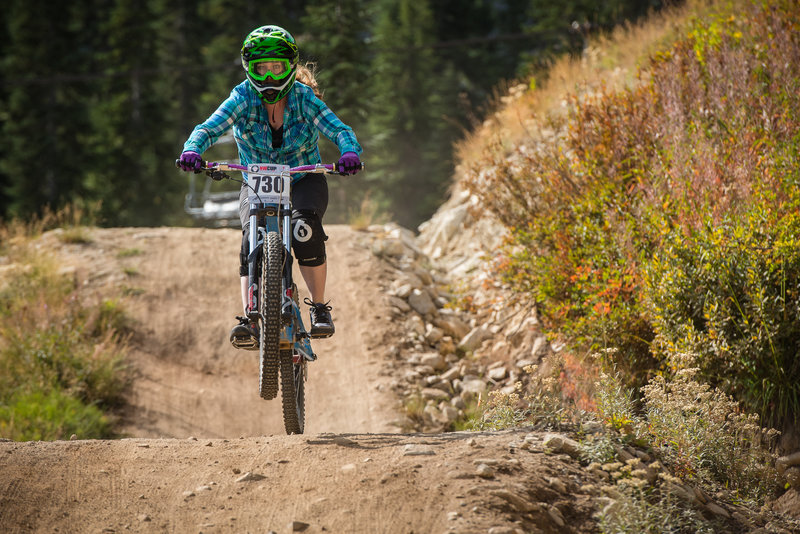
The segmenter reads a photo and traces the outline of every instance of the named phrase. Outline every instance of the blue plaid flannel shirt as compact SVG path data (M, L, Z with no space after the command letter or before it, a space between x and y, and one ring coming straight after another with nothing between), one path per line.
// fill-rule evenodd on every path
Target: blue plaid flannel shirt
M268 113L256 92L246 80L233 89L230 95L206 121L196 126L184 146L184 151L189 150L202 154L224 133L231 128L237 145L241 164L258 163L286 164L292 166L315 164L321 162L318 143L320 131L337 146L342 154L349 151L361 154L362 150L352 129L341 121L313 92L311 88L299 82L295 83L288 96L284 117L282 145L276 149L272 147L272 132L269 126ZM293 175L293 182L298 180L305 175Z

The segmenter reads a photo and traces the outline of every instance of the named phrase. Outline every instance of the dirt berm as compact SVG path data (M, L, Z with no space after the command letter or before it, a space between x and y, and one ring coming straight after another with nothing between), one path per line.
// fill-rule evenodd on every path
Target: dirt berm
M399 401L388 385L393 377L387 349L399 325L389 314L378 282L389 272L370 251L364 234L343 226L329 227L329 290L337 331L334 337L314 343L320 359L311 364L307 386L306 435L284 436L280 401L263 401L258 397L256 352L235 351L226 338L241 306L236 273L240 232L230 229L91 229L88 244L62 244L57 231L44 235L36 245L58 256L63 272L75 277L84 299L119 298L131 320L132 332L127 355L135 374L120 425L126 439L110 440L0 443L0 532L234 532L433 533L594 532L592 499L581 487L595 481L573 460L543 447L544 435L523 431L485 433L403 434L392 424L399 419Z

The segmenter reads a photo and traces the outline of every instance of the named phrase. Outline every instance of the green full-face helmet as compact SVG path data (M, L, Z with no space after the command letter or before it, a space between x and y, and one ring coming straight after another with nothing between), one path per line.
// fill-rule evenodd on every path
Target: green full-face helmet
M289 32L279 26L267 25L254 30L245 38L241 52L242 62L251 86L255 89L264 101L271 104L277 102L289 92L294 84L299 56L298 48L294 39Z

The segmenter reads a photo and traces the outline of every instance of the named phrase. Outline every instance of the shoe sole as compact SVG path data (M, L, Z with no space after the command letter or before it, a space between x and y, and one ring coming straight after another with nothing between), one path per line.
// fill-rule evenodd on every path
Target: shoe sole
M250 337L246 338L231 338L230 341L233 346L238 349L247 350L258 350L259 346L258 340Z
M332 327L316 330L312 327L311 331L309 333L309 337L315 339L331 337L335 333L335 329L331 326Z

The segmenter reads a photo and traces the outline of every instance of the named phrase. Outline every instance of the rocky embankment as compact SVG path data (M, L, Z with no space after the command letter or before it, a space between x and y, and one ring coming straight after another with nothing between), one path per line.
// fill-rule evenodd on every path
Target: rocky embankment
M539 327L534 308L522 302L513 300L491 282L485 270L487 253L502 239L502 228L489 220L477 220L469 210L474 201L467 193L459 192L423 227L420 237L394 223L370 226L367 232L373 254L382 260L393 274L383 280L386 302L398 327L390 349L394 362L392 387L404 400L406 418L396 424L405 430L436 431L452 429L457 421L465 417L465 411L490 390L513 392L516 384L528 380L524 368L539 363L550 348ZM494 240L486 240L482 235L494 235Z
M393 275L383 280L386 302L398 327L389 352L395 357L391 388L403 399L405 417L395 425L405 430L432 432L452 430L469 417L468 410L490 391L498 390L510 395L522 382L524 391L531 377L526 368L537 364L545 371L548 354L560 349L550 345L539 325L533 305L513 296L511 292L494 281L488 270L505 233L502 226L491 217L477 217L477 199L457 188L432 219L421 225L419 236L395 224L371 226L367 231L372 253L383 261ZM790 489L770 505L759 511L747 509L725 492L710 496L702 487L684 483L673 477L645 451L630 447L620 448L615 452L619 461L606 464L594 463L585 468L603 481L596 486L583 486L581 491L592 495L596 509L604 513L620 503L620 494L631 481L646 488L658 480L672 493L721 523L751 532L762 532L764 526L786 532L792 518L800 518L800 452L777 460L778 471ZM563 433L545 436L546 449L578 456L580 446ZM584 435L589 436L600 429L584 428Z

